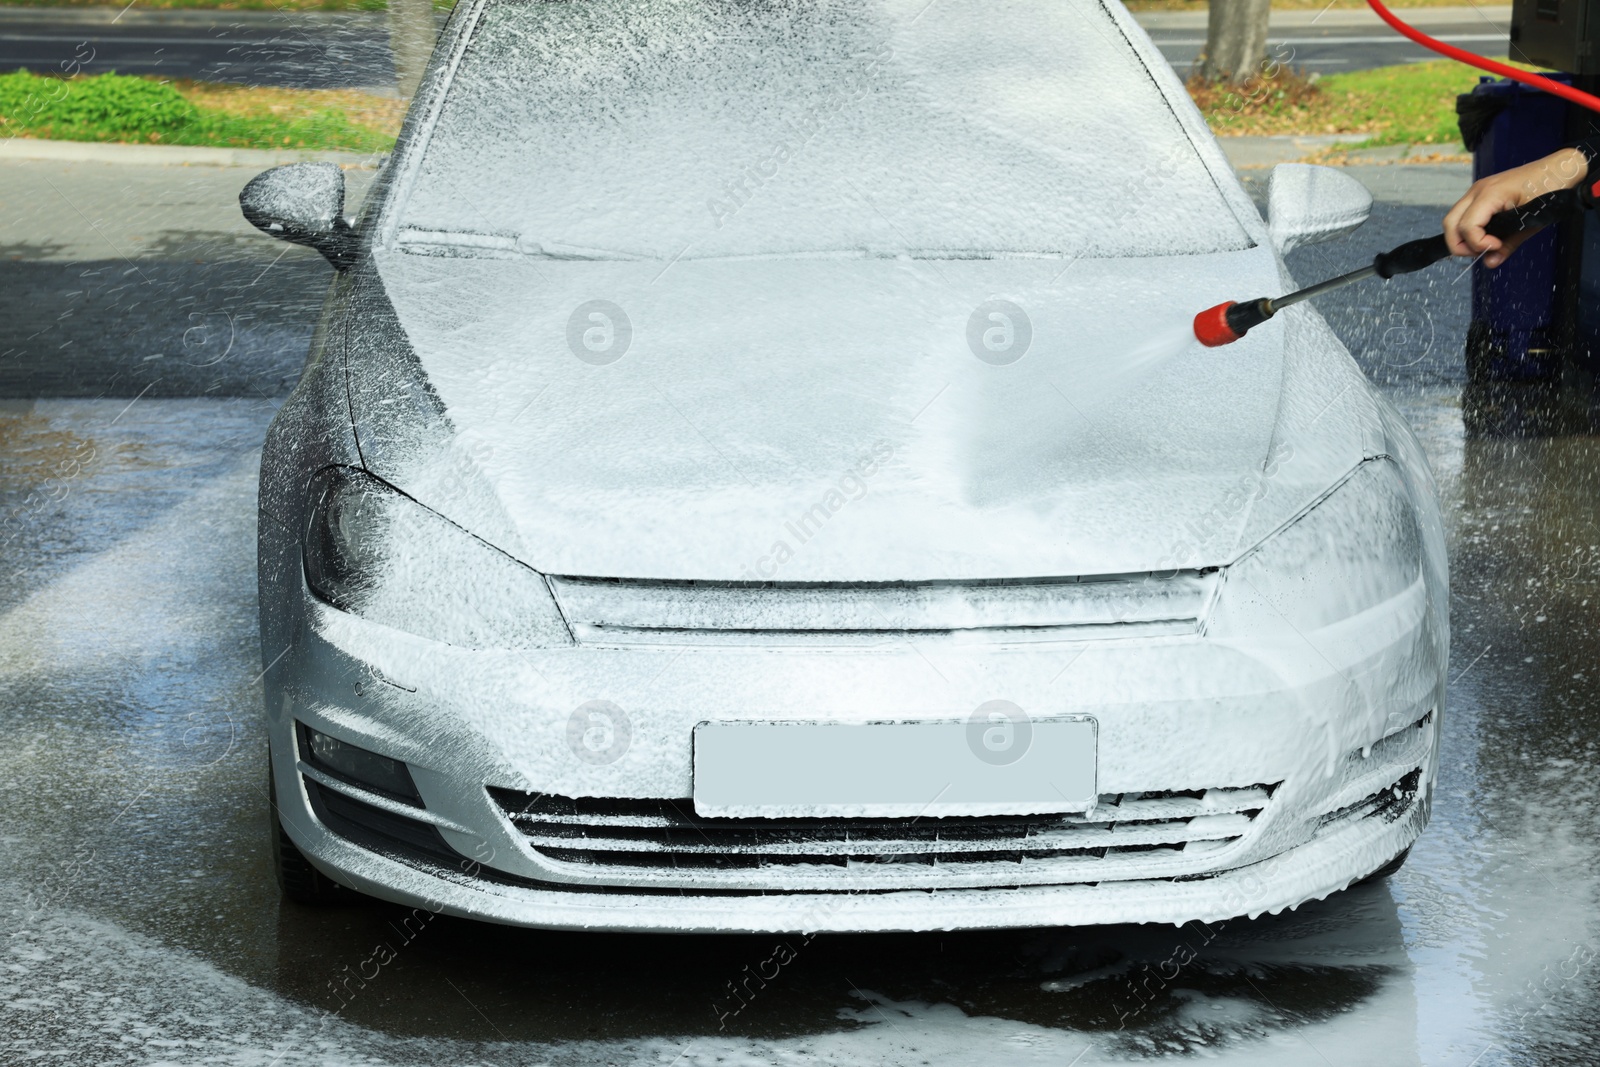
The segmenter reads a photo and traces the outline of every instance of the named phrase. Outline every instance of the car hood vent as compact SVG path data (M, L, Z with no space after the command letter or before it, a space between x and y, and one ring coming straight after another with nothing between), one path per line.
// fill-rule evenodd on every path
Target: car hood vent
M1216 571L1180 571L1175 573L1057 579L879 583L738 583L618 579L552 576L549 582L578 641L593 644L686 643L750 640L765 643L872 643L910 633L984 642L1084 640L1090 638L1196 634L1219 580Z

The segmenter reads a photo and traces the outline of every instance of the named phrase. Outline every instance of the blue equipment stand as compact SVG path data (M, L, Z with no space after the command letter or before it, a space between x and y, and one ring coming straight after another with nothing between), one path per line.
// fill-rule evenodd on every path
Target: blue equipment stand
M1463 396L1464 423L1469 437L1516 437L1600 431L1600 212L1586 211L1529 239L1503 266L1491 271L1478 262L1472 269L1472 319L1466 342L1467 381ZM1473 180L1542 158L1567 143L1593 135L1595 124L1591 113L1533 88L1485 77L1473 91L1457 99L1463 138L1474 154ZM1551 74L1553 78L1592 92L1596 77Z
M1491 271L1478 262L1472 270L1472 318L1466 341L1467 381L1463 396L1463 416L1470 436L1524 436L1561 432L1562 333L1560 279L1563 255L1560 227L1552 227L1530 239L1502 266ZM1567 103L1560 99L1517 83L1484 77L1473 91L1458 100L1463 137L1474 154L1473 181L1539 159L1566 143Z

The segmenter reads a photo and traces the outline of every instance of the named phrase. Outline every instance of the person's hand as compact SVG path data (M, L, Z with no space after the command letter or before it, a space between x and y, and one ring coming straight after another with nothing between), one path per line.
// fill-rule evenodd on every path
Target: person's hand
M1566 148L1532 163L1489 176L1476 182L1443 218L1443 232L1450 251L1454 256L1473 257L1482 254L1484 266L1491 268L1499 266L1526 240L1538 232L1538 227L1527 230L1503 241L1487 233L1485 229L1491 217L1501 211L1517 207L1544 194L1575 186L1584 178L1588 168L1587 158L1578 149Z

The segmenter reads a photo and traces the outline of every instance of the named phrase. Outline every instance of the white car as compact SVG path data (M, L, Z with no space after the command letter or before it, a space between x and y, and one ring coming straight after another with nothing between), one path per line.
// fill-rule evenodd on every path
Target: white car
M1426 823L1436 771L1448 646L1446 559L1435 491L1417 440L1313 309L1298 305L1223 350L1195 345L1188 320L1199 308L1293 288L1281 252L1359 226L1371 197L1338 171L1286 166L1274 174L1264 223L1172 72L1120 5L1087 0L853 0L849 3L461 0L358 221L344 218L342 174L332 164L296 164L259 175L240 196L246 217L269 233L321 249L337 268L302 380L273 423L262 459L258 561L277 863L285 892L305 902L364 894L434 911L532 927L680 931L876 931L1204 920L1282 910L1396 868Z

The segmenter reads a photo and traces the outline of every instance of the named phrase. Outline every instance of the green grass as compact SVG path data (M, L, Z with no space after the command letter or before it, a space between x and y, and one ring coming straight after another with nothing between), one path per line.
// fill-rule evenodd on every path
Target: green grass
M1477 84L1481 72L1452 61L1442 60L1330 75L1314 81L1289 71L1257 80L1238 88L1206 84L1191 77L1188 89L1215 132L1221 135L1366 134L1365 145L1412 144L1459 145L1454 99Z
M64 79L20 71L0 75L0 135L61 140L372 152L391 148L397 123L396 103L378 100L370 113L361 109L363 94L265 89L169 82L112 74ZM352 115L369 121L352 121Z
M1369 132L1371 144L1453 144L1461 142L1455 111L1456 96L1470 91L1478 82L1482 72L1447 59L1432 62L1385 67L1326 76L1317 84L1323 95L1333 101L1339 120L1356 132Z

